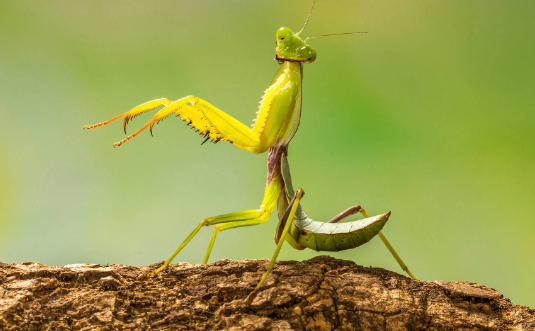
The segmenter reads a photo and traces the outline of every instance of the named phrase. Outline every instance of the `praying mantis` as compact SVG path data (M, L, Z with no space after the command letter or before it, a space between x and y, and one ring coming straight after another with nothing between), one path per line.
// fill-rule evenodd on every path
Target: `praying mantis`
M300 204L305 192L301 188L294 192L288 160L288 146L299 126L301 114L303 65L316 61L316 51L306 42L310 39L338 35L365 33L355 32L314 36L303 39L299 36L306 27L314 6L315 0L301 31L294 33L290 28L282 27L276 31L276 59L280 66L261 100L257 116L251 128L201 98L191 95L175 101L164 98L149 101L111 119L101 123L83 127L92 130L124 117L123 126L126 134L126 126L134 117L163 106L152 119L138 130L112 146L120 146L148 128L152 134L153 126L173 114L179 117L196 130L205 138L203 144L210 139L215 143L226 141L244 150L257 154L268 152L267 166L268 170L264 197L259 208L241 211L205 218L199 223L170 257L156 270L139 277L148 277L153 276L166 269L176 256L204 226L215 226L203 262L207 264L218 233L227 230L242 227L258 225L268 221L276 205L279 221L275 237L276 250L264 275L256 287L245 300L246 305L251 303L273 268L280 249L285 241L294 248L300 250L307 248L319 251L339 251L354 248L366 243L378 235L404 271L412 278L415 278L381 231L390 216L389 212L371 218L362 207L357 205L349 208L327 222L315 222L305 214ZM341 223L347 217L357 213L363 214L364 219Z

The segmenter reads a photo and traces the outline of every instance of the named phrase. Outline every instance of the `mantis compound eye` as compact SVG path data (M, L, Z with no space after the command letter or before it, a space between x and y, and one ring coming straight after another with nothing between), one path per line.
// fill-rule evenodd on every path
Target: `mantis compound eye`
M316 58L317 57L316 52L314 49L307 45L308 46L304 46L299 49L297 54L297 58L304 62L308 63L313 62Z
M292 36L293 35L293 31L289 28L285 27L281 27L281 28L277 30L276 35L277 42L283 40Z

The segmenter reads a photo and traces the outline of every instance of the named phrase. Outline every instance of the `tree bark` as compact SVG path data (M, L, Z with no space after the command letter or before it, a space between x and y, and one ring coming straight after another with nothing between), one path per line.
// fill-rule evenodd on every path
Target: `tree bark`
M105 266L82 264L54 267L31 262L20 264L0 263L0 330L242 330L535 330L535 311L527 307L513 304L493 289L475 283L413 280L393 272L377 268L366 268L349 261L320 256L304 262L279 261L258 295L249 307L243 305L244 299L255 287L268 265L268 260L219 261L206 265L179 263L149 280L137 280L136 276L158 266L134 267L122 265Z

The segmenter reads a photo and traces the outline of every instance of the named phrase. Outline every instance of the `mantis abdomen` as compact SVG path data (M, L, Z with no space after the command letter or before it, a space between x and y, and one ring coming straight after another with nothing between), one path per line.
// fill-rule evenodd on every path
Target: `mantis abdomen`
M338 251L355 248L366 243L379 233L388 220L391 212L380 215L351 222L337 223L348 215L342 218L328 222L322 222L314 221L305 214L301 206L299 205L296 212L296 218L293 220L285 240L295 248L300 249L309 248L318 251ZM281 155L281 172L284 190L281 194L285 194L290 199L294 194L289 165L285 154ZM284 226L281 221L276 237L276 241L278 242L281 230ZM354 212L362 211L360 205Z
M385 214L351 222L341 223L327 223L315 221L307 217L303 219L295 219L292 223L286 240L296 248L302 248L295 246L291 239L298 245L318 251L338 251L355 248L366 243L379 233L388 220L390 213Z

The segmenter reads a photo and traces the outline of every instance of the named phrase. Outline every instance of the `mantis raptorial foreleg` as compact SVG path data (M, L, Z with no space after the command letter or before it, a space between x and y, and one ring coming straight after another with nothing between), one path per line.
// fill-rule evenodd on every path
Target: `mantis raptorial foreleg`
M126 126L129 120L143 113L157 108L162 105L166 106L174 102L166 98L162 98L160 99L153 100L142 104L135 107L129 111L115 117L109 120L93 125L84 126L83 129L91 129L106 125L107 124L123 117L125 117L123 126L126 134Z
M251 129L239 121L202 99L192 96L187 97L174 101L164 98L151 101L135 107L129 111L104 122L97 124L83 127L86 129L91 129L105 125L120 118L124 117L124 125L125 131L127 122L134 117L163 105L165 107L158 111L152 119L133 134L114 144L114 146L119 146L136 136L147 128L150 128L151 133L154 125L174 113L196 129L202 134L217 141L229 141L240 147L248 150L257 146L261 143L258 135Z
M285 240L284 239L286 236L294 218L300 201L304 194L304 192L302 189L298 189L294 195L283 217L282 222L284 224L284 229L281 236L281 240L277 244L277 246L269 265L264 275L256 287L248 296L245 301L245 305L250 305L254 299L257 293L269 275L273 268L279 253Z
M328 222L317 222L308 217L298 204L304 193L301 189L294 193L286 155L290 142L298 129L301 117L302 95L303 65L315 61L317 52L307 43L309 39L339 35L357 34L362 32L317 35L303 39L299 36L306 26L308 18L300 32L294 33L290 28L282 27L276 31L276 60L281 64L263 96L252 129L206 101L191 95L175 101L163 98L147 102L109 120L98 124L84 127L90 129L102 126L124 117L125 134L128 122L138 115L160 107L152 119L132 134L113 146L120 146L149 127L151 134L154 125L174 114L196 130L205 138L205 142L211 138L214 142L227 141L242 149L258 154L269 151L267 185L263 201L259 209L241 211L208 218L199 223L161 267L145 276L154 275L167 267L175 257L204 226L215 225L204 259L204 264L208 261L218 233L229 229L260 224L268 220L276 204L279 203L278 211L280 220L275 239L277 247L267 271L254 291L247 299L247 303L251 302L271 271L284 241L299 250L307 248L319 251L338 251L355 248L368 242L377 234L400 265L410 276L414 277L390 244L381 231L391 215L390 211L370 218L361 206L354 206L342 212ZM349 216L359 212L364 215L364 219L351 222L340 222Z

